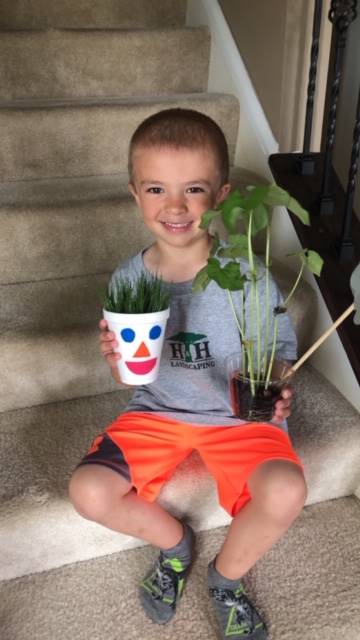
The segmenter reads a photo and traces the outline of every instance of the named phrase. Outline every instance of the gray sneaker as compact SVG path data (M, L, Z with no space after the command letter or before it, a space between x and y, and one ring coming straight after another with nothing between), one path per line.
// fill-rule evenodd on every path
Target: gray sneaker
M141 582L139 588L139 596L141 604L147 615L157 624L165 624L174 616L178 602L182 596L185 585L187 574L189 573L193 556L193 550L195 538L193 530L187 525L185 525L185 532L182 541L170 551L160 552L158 559L152 569ZM179 553L173 555L174 551Z
M209 567L209 592L220 628L222 640L267 640L268 637L265 626L258 613L245 594L244 587L239 579L237 582L235 588L227 588L226 579L221 577L222 581L221 586L215 583L213 562ZM232 587L235 581L228 581Z

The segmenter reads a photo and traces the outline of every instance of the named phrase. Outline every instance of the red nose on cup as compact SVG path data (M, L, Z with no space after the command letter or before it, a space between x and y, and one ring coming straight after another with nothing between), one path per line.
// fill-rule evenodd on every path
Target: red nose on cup
M148 357L151 355L147 347L144 342L141 342L141 343L136 351L133 356L134 357Z

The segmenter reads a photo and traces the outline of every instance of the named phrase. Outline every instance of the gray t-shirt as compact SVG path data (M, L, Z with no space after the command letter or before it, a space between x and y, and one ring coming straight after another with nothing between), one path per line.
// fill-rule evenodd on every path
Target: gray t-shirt
M125 412L135 411L152 412L178 420L197 425L215 425L232 426L243 423L232 414L226 363L228 357L241 350L239 334L228 299L228 293L212 281L204 291L194 294L191 291L193 280L179 283L165 283L171 294L170 315L167 325L158 378L154 383L137 387L130 401L126 407ZM297 342L288 314L280 314L279 319L278 344L277 355L287 360L295 360L297 356ZM149 273L142 261L145 249L122 264L114 271L112 278L120 274L133 280L142 272ZM272 278L270 284L270 295L271 307L275 307L282 302L282 297ZM248 307L249 287L245 286L245 310L246 326L249 326L249 311ZM265 278L258 281L260 305L265 295ZM235 306L240 312L240 297L238 292L231 292ZM241 259L242 273L248 262ZM265 335L265 317L262 321L262 334ZM285 422L278 426L287 431L287 426ZM269 335L272 336L272 318Z

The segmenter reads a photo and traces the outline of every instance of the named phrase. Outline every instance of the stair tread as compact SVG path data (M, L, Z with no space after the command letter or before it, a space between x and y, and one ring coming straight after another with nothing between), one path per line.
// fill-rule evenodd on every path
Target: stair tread
M179 100L206 102L210 100L217 102L221 102L225 101L237 103L237 98L230 94L219 93L215 92L192 92L186 93L161 94L154 96L150 95L130 96L123 97L118 95L112 96L95 96L76 98L28 98L0 101L0 111L15 110L36 110L66 108L98 108L118 106L121 107L133 107L145 105L151 105L176 102Z

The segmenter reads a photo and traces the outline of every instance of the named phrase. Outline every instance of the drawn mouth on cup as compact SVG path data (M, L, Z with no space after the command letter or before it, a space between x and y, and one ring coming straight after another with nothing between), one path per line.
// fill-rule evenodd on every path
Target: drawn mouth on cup
M139 362L131 361L124 361L130 371L135 374L140 375L144 375L150 372L155 366L158 358L154 358Z

